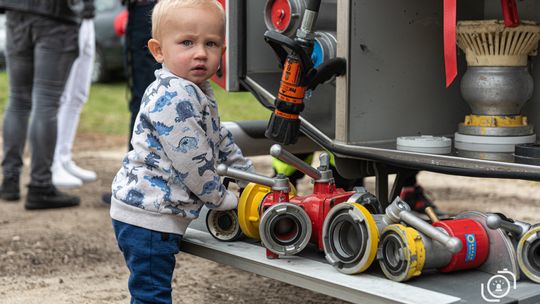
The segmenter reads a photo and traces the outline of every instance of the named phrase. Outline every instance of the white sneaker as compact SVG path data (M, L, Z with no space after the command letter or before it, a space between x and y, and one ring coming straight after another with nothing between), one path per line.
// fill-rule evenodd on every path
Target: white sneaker
M76 188L82 186L82 180L74 176L64 169L62 165L57 162L55 162L51 168L52 174L52 181L55 186L61 188Z
M76 177L84 182L89 182L94 181L98 178L95 172L90 170L83 169L76 165L74 161L70 161L63 164L64 169L68 172L75 177Z

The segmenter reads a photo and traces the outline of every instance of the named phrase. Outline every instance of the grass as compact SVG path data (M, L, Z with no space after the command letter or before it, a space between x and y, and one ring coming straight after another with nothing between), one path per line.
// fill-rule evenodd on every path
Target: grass
M89 99L82 111L78 131L85 133L93 133L109 135L125 135L128 133L129 117L129 112L127 104L128 93L124 82L117 83L97 84L92 85ZM267 120L270 115L270 111L261 106L257 100L249 93L245 92L226 92L217 85L213 85L218 102L222 121L257 120ZM0 112L3 113L7 102L8 91L7 80L7 76L5 72L0 72Z

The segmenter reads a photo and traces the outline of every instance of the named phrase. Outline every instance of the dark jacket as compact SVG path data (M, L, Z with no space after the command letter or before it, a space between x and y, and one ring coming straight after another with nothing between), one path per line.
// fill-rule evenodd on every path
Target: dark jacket
M91 19L95 17L95 9L94 0L83 0L84 4L84 8L82 14L82 18L85 19Z
M84 7L83 0L0 0L0 10L10 10L24 12L41 15L69 22L80 23L83 9Z

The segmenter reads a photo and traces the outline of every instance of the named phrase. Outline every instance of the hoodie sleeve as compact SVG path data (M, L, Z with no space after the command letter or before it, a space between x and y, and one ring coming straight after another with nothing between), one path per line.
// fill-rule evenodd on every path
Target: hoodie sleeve
M167 104L167 107L153 113L151 109L146 113L154 126L155 133L160 138L154 142L162 143L155 148L163 150L164 154L171 160L173 168L183 177L182 182L189 190L194 195L210 208L218 208L224 210L236 208L237 197L225 188L215 170L215 166L217 162L214 158L213 145L202 126L202 117L203 107L200 103L196 94L190 94L182 88L174 91L169 89L160 96L170 96L170 101L157 101L156 104ZM147 139L148 144L153 141L150 133Z

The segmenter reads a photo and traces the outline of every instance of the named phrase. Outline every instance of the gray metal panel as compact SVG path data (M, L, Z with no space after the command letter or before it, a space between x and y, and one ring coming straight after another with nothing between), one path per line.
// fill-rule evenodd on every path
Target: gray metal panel
M264 23L264 9L266 1L264 0L245 0L246 12L246 21L245 25L246 41L246 71L248 75L253 72L258 73L276 72L279 73L280 71L277 58L271 48L264 40L264 34L266 30L266 27Z
M459 76L449 89L445 89L443 50L442 1L422 0L363 0L351 2L351 27L349 83L350 83L349 142L359 143L394 140L397 136L421 134L445 135L454 133L458 124L470 110L459 94ZM481 19L483 10L483 1L458 1L458 19ZM464 71L464 59L460 57L460 71Z
M226 44L230 47L227 47L226 60L227 67L226 74L227 78L226 89L229 91L239 91L239 71L240 53L238 48L240 15L240 0L229 0L226 5L227 13L227 38Z

